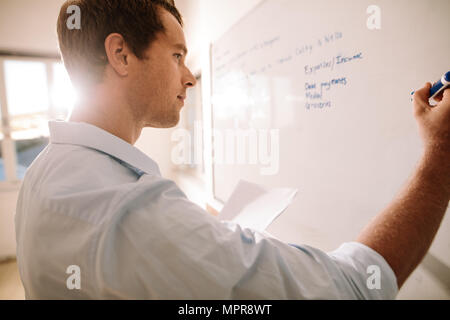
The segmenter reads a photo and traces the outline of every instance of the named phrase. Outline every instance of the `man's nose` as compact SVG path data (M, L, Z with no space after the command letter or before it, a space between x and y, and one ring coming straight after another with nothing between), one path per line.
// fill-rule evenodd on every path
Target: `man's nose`
M188 73L187 79L185 80L184 85L187 87L194 87L196 85L197 81L195 77L191 72L189 69L187 69Z

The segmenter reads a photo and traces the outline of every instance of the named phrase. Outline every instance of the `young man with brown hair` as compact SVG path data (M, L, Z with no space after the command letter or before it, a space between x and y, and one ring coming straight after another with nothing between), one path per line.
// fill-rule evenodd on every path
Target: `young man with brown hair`
M160 0L72 0L63 4L58 22L59 43L64 62L73 82L82 93L82 98L68 121L50 122L50 143L28 169L19 196L16 217L17 251L18 263L27 298L36 299L369 299L394 298L399 288L426 253L448 205L450 190L450 90L445 90L443 100L433 109L428 103L429 83L414 95L415 114L425 143L424 157L404 192L360 234L356 242L343 243L336 251L325 253L313 247L289 245L267 234L245 229L234 223L220 221L189 201L175 183L161 177L157 164L133 146L144 127L170 127L177 124L187 89L195 85L195 79L184 63L187 51L179 13L172 5ZM66 29L67 7L76 4L81 12L81 29ZM379 269L378 285L369 285L367 271L374 267Z

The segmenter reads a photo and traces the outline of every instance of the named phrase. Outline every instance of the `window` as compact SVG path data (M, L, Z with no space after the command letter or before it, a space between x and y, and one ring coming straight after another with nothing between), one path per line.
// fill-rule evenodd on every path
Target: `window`
M40 62L6 60L4 63L6 90L9 114L13 116L45 112L48 108L48 93L45 64Z
M26 170L39 153L43 150L48 143L48 121L56 119L66 119L74 105L76 96L64 67L60 61L55 59L17 58L0 58L0 93L2 117L1 126L0 181L9 181L23 179Z
M46 117L49 107L48 91L46 69L45 64L41 62L6 60L4 62L4 74L6 90L7 109L11 131L11 135L14 140L26 139L41 134L45 134Z
M23 180L26 170L41 151L45 148L49 141L47 137L38 137L40 138L28 139L23 139L15 141L15 146L17 158L16 163L16 175L18 179Z

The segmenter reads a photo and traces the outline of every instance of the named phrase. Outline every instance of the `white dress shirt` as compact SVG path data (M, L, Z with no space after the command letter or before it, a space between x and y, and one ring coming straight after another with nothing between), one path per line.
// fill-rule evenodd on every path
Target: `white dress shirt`
M344 243L335 251L328 253L306 245L299 246L287 244L268 234L241 227L235 223L220 221L189 200L173 181L163 178L156 163L135 147L121 139L95 126L85 123L50 121L50 143L28 168L19 195L15 219L16 223L17 260L27 299L393 299L398 291L395 274L382 256L365 245L355 242ZM377 275L367 271L372 265L379 269L379 289L367 284Z

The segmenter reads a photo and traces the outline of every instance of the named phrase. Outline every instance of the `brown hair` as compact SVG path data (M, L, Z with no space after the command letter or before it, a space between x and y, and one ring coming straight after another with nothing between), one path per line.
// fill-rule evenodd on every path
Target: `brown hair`
M73 82L78 84L82 83L91 84L102 80L104 70L108 62L104 45L104 41L110 33L120 33L132 51L139 59L143 59L143 53L156 38L157 33L166 31L160 17L158 9L163 8L172 14L183 27L182 17L174 5L174 0L67 0L61 7L57 23L57 28L59 47L66 68ZM72 14L67 12L68 7L75 4L80 9L81 17L80 29L68 29L67 20Z

